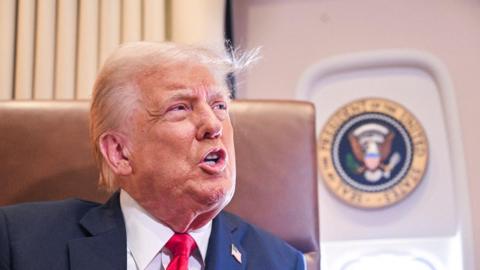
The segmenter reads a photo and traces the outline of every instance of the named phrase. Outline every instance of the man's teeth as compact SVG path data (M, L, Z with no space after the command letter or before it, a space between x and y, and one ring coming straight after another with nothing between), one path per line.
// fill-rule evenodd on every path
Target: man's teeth
M213 153L211 154L207 154L209 155L205 158L205 162L209 163L207 164L213 163L211 164L215 164L218 160L219 159L218 154Z
M207 155L205 159L205 163L209 165L215 165L216 163L219 159L219 155L216 153L211 153Z
M214 153L210 153L212 154L207 155L206 159L207 161L210 160L214 159L218 159L218 154Z

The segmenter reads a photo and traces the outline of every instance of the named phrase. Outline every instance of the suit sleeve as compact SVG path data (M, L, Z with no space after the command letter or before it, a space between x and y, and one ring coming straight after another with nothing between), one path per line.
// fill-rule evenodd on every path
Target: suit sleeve
M8 226L6 217L4 212L1 208L0 211L0 270L10 270L10 243L8 231Z

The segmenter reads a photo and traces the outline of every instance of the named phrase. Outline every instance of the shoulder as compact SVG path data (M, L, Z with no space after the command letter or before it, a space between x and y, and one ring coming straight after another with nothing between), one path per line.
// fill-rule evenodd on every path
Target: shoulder
M224 211L218 216L234 230L233 235L239 243L241 243L243 248L248 255L248 264L251 266L255 266L262 265L262 268L267 269L304 269L304 261L303 254L283 240L260 228L243 220L243 219L233 214Z
M71 240L87 237L91 235L80 222L86 215L95 209L98 209L100 204L76 199L68 199L68 200L48 202L31 203L27 203L3 207L0 208L0 269L10 269L10 267L17 269L68 269L69 248L68 247Z
M75 199L68 199L62 201L42 202L24 203L15 205L0 207L0 213L7 221L14 222L25 222L46 221L52 219L76 219L84 215L90 209L99 205L98 203ZM1 218L0 222L2 222Z
M10 206L0 207L0 227L4 228L8 228L8 232L13 235L27 231L30 232L51 232L57 229L65 230L69 226L77 226L78 220L90 209L99 205L98 203L91 202L75 199L68 199L68 200L49 202L26 203ZM63 229L59 227L63 225ZM25 235L29 234L21 234Z
M33 264L39 266L39 262L56 261L57 263L64 262L65 257L59 256L65 252L65 243L70 239L84 236L85 232L79 224L79 220L91 209L99 205L98 203L89 202L75 199L69 199L69 200L50 202L29 203L0 207L0 269L8 269L13 257L16 261L29 266L24 269L31 269ZM38 260L32 260L33 253Z

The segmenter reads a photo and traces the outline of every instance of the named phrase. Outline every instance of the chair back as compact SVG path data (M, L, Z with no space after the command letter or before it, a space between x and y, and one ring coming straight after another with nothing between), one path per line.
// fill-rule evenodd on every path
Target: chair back
M305 254L309 269L319 269L319 226L318 211L314 108L310 103L291 101L240 101L232 102L230 111L234 130L237 166L237 183L235 195L227 210L236 214L285 240ZM97 188L98 171L95 165L88 134L88 119L89 103L84 101L4 101L0 103L0 173L3 185L0 191L0 205L12 204L30 201L54 200L73 197L102 202L108 198L109 194Z

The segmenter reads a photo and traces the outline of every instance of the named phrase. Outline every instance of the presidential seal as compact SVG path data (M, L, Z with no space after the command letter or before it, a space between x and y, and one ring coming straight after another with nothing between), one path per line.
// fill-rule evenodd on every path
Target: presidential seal
M394 204L405 198L419 185L426 170L428 159L428 143L424 130L416 118L400 104L384 99L362 99L350 103L339 109L328 121L320 134L318 141L319 169L325 184L331 192L343 201L356 207L365 208L380 208Z

